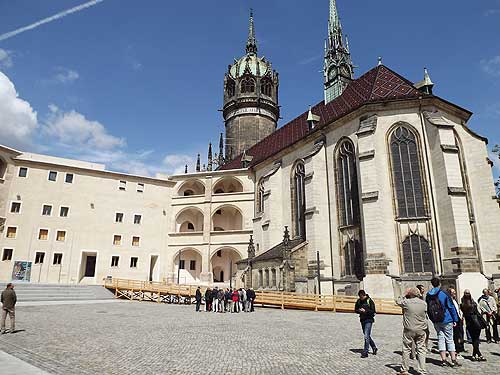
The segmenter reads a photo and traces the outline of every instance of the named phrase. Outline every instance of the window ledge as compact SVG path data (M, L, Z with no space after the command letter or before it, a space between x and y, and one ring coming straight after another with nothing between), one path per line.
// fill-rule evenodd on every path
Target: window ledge
M362 201L366 202L367 201L377 201L379 196L379 192L377 191L374 191L370 192L362 193Z

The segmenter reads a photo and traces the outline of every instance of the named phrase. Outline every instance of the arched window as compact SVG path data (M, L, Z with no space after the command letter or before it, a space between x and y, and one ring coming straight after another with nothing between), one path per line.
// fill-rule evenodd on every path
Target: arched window
M293 216L294 221L295 237L300 237L305 240L306 234L305 209L306 205L305 198L305 167L303 163L299 162L295 167L293 175L293 189L292 193L293 201L293 210L294 218Z
M339 221L341 226L349 226L358 225L360 221L359 206L359 198L355 152L353 143L349 140L345 140L339 145L337 156L337 176L339 215Z
M248 77L247 77L243 79L241 83L241 93L251 93L255 92L255 82L252 78Z
M267 78L263 78L261 82L261 92L263 95L270 96L272 95L272 85L271 81Z
M354 239L350 239L352 240L347 241L344 247L344 259L345 267L344 271L346 276L355 276L361 280L364 276L364 272L362 250L361 243Z
M257 213L261 213L264 212L264 181L261 179L258 184L257 189L257 195L256 199Z
M408 127L400 125L394 130L390 138L390 151L392 163L392 176L393 180L397 214L398 218L413 218L426 216L426 211L424 197L423 182L421 170L419 148L416 136Z
M429 273L434 271L432 250L428 241L424 237L414 234L405 238L402 244L402 252L404 273Z
M187 225L187 229L193 231L195 230L195 228L193 224L189 222Z
M190 196L194 195L194 194L193 190L187 189L189 190L185 190L183 194L185 196Z
M231 97L235 95L235 82L231 79L227 81L226 88L226 92L228 97Z

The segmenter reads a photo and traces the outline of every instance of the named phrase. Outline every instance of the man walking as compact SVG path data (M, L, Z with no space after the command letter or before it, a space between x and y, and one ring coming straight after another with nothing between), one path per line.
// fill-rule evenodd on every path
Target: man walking
M440 289L440 280L435 277L431 281L433 288L427 294L426 300L427 304L427 310L429 318L434 324L438 339L438 346L441 358L441 366L459 367L462 365L457 362L455 345L453 337L453 329L459 320L457 312L450 296L444 291ZM447 350L450 354L452 362L450 364L446 359L446 354Z
M412 350L413 345L417 354L418 364L420 374L426 374L426 355L427 349L425 344L426 340L427 320L427 304L420 298L421 294L418 288L409 288L406 292L405 297L399 297L396 303L403 309L403 338L402 361L401 371L398 375L408 375L409 367L408 363Z
M195 297L196 301L196 312L198 312L200 311L200 307L202 299L201 289L199 286L196 291Z
M493 341L497 344L500 340L498 333L497 322L497 306L495 300L488 289L483 289L483 295L479 298L478 303L479 310L485 319L487 323L486 329L486 333L487 343L491 343L492 339L491 328L493 328Z
M6 334L6 318L9 314L10 324L10 333L15 333L15 305L17 301L17 297L14 290L14 286L12 283L8 283L5 290L1 293L2 312L1 321L1 328L0 330L2 334Z
M374 342L371 337L371 332L374 321L374 317L376 313L375 305L373 301L369 296L364 290L360 290L358 293L359 298L355 305L355 312L359 314L361 324L364 337L364 349L361 355L361 358L368 358L368 352L370 346L372 349L373 355L376 355L378 350Z

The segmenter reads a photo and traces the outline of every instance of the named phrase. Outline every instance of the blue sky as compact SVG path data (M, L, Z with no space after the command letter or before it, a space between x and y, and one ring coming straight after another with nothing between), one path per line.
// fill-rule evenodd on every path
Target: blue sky
M228 65L243 54L247 33L249 8L254 7L259 54L271 60L280 75L280 103L282 107L282 125L322 99L322 51L328 19L328 0L220 0L214 1L104 0L96 5L0 42L0 120L0 142L24 150L106 163L110 169L142 174L170 173L193 161L199 151L205 158L208 141L217 143L223 124L221 113L223 77ZM349 35L352 56L359 76L376 65L378 56L382 56L384 64L413 81L422 80L424 65L428 68L435 85L435 94L473 111L470 127L490 139L490 146L500 141L500 0L383 1L337 0L345 33ZM0 35L85 2L81 0L0 0Z

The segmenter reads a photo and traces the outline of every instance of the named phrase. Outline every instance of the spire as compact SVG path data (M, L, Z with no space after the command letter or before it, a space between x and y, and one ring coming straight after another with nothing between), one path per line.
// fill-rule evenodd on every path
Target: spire
M255 35L255 30L253 14L253 9L250 9L250 15L249 30L248 41L247 39L246 50L247 54L252 55L253 53L253 55L257 54L257 43Z
M341 95L343 91L354 77L354 66L351 59L349 48L349 44L346 37L345 43L342 31L342 27L337 7L336 0L330 0L330 7L328 23L328 36L325 48L324 75L325 97L325 103L329 102Z
M424 68L424 78L422 81L415 83L415 87L420 91L426 94L431 95L433 94L433 88L434 84L431 79L429 74L427 68Z
M201 168L200 167L200 154L197 155L196 171L196 172L200 172Z
M187 174L188 172L188 166L186 163L185 168L185 172L183 173Z
M208 158L207 171L212 171L213 163L212 149L212 145L210 141L208 151Z
M225 160L224 155L224 144L223 133L220 133L219 145L219 149L218 164L219 167L223 165Z

